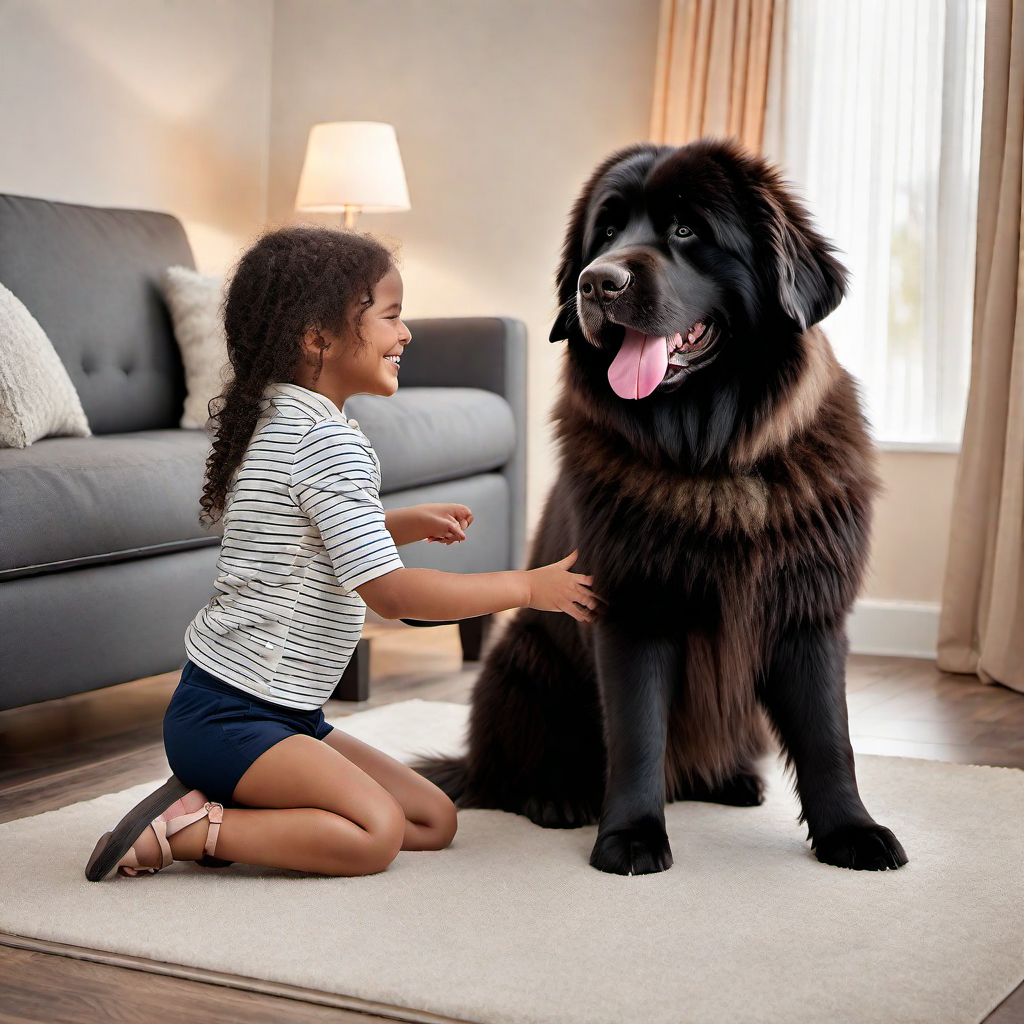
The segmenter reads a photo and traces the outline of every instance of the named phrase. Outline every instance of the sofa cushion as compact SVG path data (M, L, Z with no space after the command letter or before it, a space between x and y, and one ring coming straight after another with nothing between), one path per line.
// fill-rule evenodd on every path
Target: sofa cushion
M0 449L0 577L19 576L219 543L219 531L206 531L198 522L200 496L209 441L203 432L172 429L78 439L49 438L24 449Z
M97 208L0 194L0 281L22 301L48 335L75 387L94 435L177 426L181 414L184 394L182 366L158 283L161 272L170 265L193 266L192 255L181 224L171 215L145 211Z
M356 420L376 451L382 467L382 494L405 488L463 477L503 467L515 450L515 425L511 408L505 399L491 392L472 388L401 387L391 398L357 394L346 403L345 413Z

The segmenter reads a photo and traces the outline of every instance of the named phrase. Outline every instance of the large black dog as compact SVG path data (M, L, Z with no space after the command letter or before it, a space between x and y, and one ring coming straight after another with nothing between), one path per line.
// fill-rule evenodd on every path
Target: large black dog
M532 551L532 565L548 564L578 547L577 570L590 574L607 604L592 626L559 614L523 610L490 653L473 694L468 756L418 766L461 805L518 812L549 828L601 823L590 862L601 870L623 874L657 873L673 863L664 823L665 800L693 799L754 806L764 799L754 762L764 752L766 716L793 767L810 840L819 861L859 869L899 868L907 858L896 836L873 820L858 795L845 703L846 618L862 578L875 484L874 458L854 387L816 324L843 299L846 273L771 166L731 144L704 140L679 148L639 145L614 153L596 170L573 209L558 277L560 309L550 340L568 340L564 387L555 413L562 460Z

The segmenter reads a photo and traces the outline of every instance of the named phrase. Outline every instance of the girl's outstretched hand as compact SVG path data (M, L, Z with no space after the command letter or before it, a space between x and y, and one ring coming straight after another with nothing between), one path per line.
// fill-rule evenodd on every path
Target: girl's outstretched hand
M473 515L467 507L461 504L436 503L417 506L420 516L424 535L429 542L436 542L448 545L465 540L465 531L473 521Z
M529 585L529 601L527 606L539 610L565 612L579 621L592 622L602 600L591 589L594 577L570 572L570 568L578 558L578 551L573 551L570 555L555 563L528 571L526 575Z

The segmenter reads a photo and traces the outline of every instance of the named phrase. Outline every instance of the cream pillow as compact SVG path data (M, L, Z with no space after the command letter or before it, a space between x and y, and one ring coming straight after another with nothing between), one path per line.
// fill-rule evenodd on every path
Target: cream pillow
M205 275L185 267L175 266L165 269L161 281L163 292L170 311L175 335L181 354L184 370L187 395L180 424L184 428L205 428L209 417L208 403L221 393L230 373L228 362L221 307L224 283L221 278Z
M10 290L0 284L0 447L25 448L37 440L50 436L90 437L91 431L77 392L61 360L43 329L24 305Z

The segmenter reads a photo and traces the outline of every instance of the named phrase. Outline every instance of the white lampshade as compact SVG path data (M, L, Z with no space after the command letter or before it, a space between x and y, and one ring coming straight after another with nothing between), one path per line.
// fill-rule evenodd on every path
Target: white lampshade
M333 122L316 124L311 128L296 199L296 211L339 212L349 208L370 212L406 211L411 208L404 170L394 128L389 124L373 122Z

